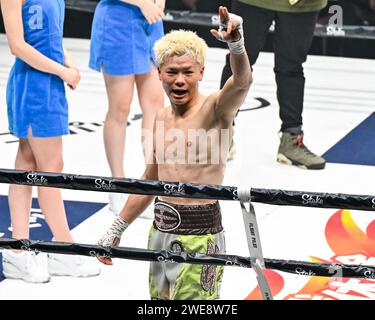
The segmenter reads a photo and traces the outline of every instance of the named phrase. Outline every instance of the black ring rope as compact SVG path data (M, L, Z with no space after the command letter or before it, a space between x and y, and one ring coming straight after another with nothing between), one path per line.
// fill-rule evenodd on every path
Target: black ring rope
M119 247L105 247L97 245L59 242L51 242L45 241L24 239L20 240L9 238L0 238L0 247L10 249L19 249L28 251L90 256L104 256L108 257L142 261L150 261L172 263L180 263L203 264L252 268L250 258L234 255L207 255L196 253L174 252L166 250L159 251L135 248ZM269 259L265 259L265 268L295 274L313 276L334 277L375 279L375 266L333 264L304 262L291 260Z
M132 193L151 195L159 195L226 200L239 200L237 196L237 188L217 185L205 185L145 180L106 178L102 177L25 171L6 169L0 169L0 183L61 188L79 190ZM105 247L94 245L28 240L19 240L7 238L0 238L0 247L6 248L69 254L76 254L92 256L104 256L147 261L160 261L182 263L192 263L247 267L252 268L250 258L231 255L221 255L207 256L200 254L176 253L164 250L158 251L131 248L111 247ZM251 189L251 201L274 204L321 207L333 207L339 203L341 207L367 210L373 210L375 196L360 196L341 194L311 193L277 190ZM358 277L370 279L375 279L375 267L367 266L302 262L289 260L265 259L265 268L272 269L296 274L332 277L338 274L342 277ZM345 205L348 200L351 205Z
M164 21L169 22L183 24L195 25L211 27L217 27L219 23L218 15L214 13L203 13L187 11L171 10L166 10L165 13ZM338 37L345 38L368 39L375 40L375 27L367 26L343 26L338 30L330 30L329 26L317 24L313 35L321 37ZM84 12L93 13L97 4L95 1L81 0L65 0L66 6L67 9ZM273 31L271 27L271 32Z
M212 185L208 185L152 180L125 179L95 176L75 175L71 174L57 173L36 172L8 169L0 169L0 183L50 187L66 189L92 191L122 193L177 197L207 199L224 200L239 200L237 194L239 188L231 186ZM331 193L325 193L253 188L248 187L252 202L256 202L274 205L282 205L323 208L353 209L367 211L375 211L375 196L367 195L355 195L339 193L335 194Z

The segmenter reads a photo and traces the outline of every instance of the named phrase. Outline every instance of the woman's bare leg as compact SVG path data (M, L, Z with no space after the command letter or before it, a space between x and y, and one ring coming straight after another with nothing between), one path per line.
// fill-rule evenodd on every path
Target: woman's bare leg
M56 241L70 242L74 242L69 229L64 206L60 190L56 188L38 187L38 198L40 207L44 215L54 237ZM62 143L62 137L44 138L36 138L32 137L28 139L35 158L37 166L37 171L52 172L60 173L63 168L63 161L62 154L63 150Z
M32 194L32 186L10 185L9 190L9 195L8 199L10 210L12 229L12 237L18 239L25 239L29 238L29 220L31 208ZM36 162L27 139L20 139L19 145L16 157L15 166L16 170L36 171Z
M155 117L157 112L164 107L164 91L161 82L158 77L158 73L153 63L151 61L151 72L143 74L137 75L135 77L137 87L138 97L141 109L143 114L142 121L142 129L152 133ZM145 150L146 145L143 145L144 155L149 154Z
M104 142L107 159L113 177L125 177L124 166L124 158L127 122L134 91L134 75L124 76L111 76L103 72L105 81L109 105L109 108L106 117L103 131L104 135Z

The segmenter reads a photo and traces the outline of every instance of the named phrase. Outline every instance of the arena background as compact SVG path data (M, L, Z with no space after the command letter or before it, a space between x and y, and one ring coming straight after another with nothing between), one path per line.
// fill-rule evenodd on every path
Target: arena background
M369 41L366 39L347 37L328 37L320 35L315 37L309 54L320 55L367 58L375 58L375 41ZM67 6L64 33L64 37L81 38L90 39L90 34L94 8L99 0L65 0ZM351 26L375 26L375 20L374 13L368 4L368 0L329 0L328 6L321 11L318 23L323 25L327 24L330 15L328 11L330 6L335 5L340 5L343 9L343 19L344 25ZM176 10L195 13L215 13L219 5L224 5L230 7L231 0L166 0L166 10ZM210 47L223 47L223 44L219 43L212 38L206 26L184 23L178 23L165 20L164 24L166 32L177 27L190 29L194 30L205 39ZM263 51L272 52L272 40L273 36L271 31ZM2 17L0 17L0 32L4 32Z

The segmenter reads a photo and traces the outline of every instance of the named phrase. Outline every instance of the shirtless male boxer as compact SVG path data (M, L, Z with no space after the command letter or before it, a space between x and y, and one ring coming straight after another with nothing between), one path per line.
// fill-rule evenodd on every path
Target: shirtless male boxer
M159 111L155 119L152 158L149 162L141 179L204 184L222 184L225 171L227 155L232 132L233 118L245 99L252 81L252 75L248 57L245 51L241 17L229 14L226 7L220 7L219 12L221 23L219 30L211 30L212 35L221 41L227 42L230 52L230 61L233 74L221 90L206 97L199 92L198 83L203 79L206 47L205 41L192 32L181 30L170 32L158 41L155 46L159 77L172 106ZM149 236L149 250L169 250L181 252L211 254L221 254L225 252L225 246L219 201L203 199L192 199L163 196L155 199L155 218ZM224 267L211 265L181 264L158 262L151 262L149 280L151 299L217 299ZM118 245L123 232L150 204L154 200L154 196L142 195L131 195L117 218L98 242L103 246ZM110 257L97 257L101 262L108 265L112 264ZM220 158L213 157L220 152ZM202 133L206 141L201 141ZM208 135L211 143L206 143Z

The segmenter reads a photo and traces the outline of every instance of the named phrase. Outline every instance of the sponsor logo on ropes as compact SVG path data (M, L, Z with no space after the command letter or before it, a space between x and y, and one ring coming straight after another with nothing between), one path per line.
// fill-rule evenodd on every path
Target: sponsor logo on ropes
M33 185L43 186L47 186L48 185L48 181L44 176L36 174L37 173L30 173L28 174L27 175L27 183Z
M319 196L315 196L307 194L303 194L302 197L302 204L307 205L307 204L314 205L323 205L323 201Z
M95 186L97 189L109 191L116 190L116 186L113 184L112 180L107 179L103 179L99 178L97 179L95 179Z
M158 256L157 259L159 262L175 263L177 263L172 259L168 259L163 256Z
M26 251L38 253L39 251L36 249L30 248L30 242L26 239L22 239L19 241L23 244L22 245L20 249Z
M251 266L252 265L248 265L234 261L228 260L225 263L226 266L236 266L246 268L250 268Z
M367 271L366 271L363 273L365 278L367 279L371 279L375 280L375 272L369 270Z
M372 201L372 208L375 208L375 198L373 198Z
M299 267L295 269L295 272L300 275L314 276L317 274L315 273L311 270L306 270L302 268Z
M181 195L185 194L185 185L181 183L177 184L164 184L164 194L169 195Z
M96 252L95 250L91 250L90 252L89 250L89 255L92 257L100 257L111 258L111 256L109 254Z
M155 202L155 218L154 222L158 230L165 232L169 232L175 230L180 226L181 222L181 218L180 214L176 209L169 205L165 203L161 202L157 202L156 204Z

